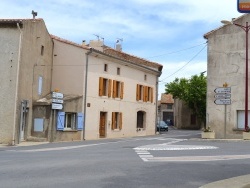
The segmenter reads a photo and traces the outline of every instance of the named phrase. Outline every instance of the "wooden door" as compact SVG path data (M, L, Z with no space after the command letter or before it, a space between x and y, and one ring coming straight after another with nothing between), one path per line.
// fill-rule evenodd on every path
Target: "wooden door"
M105 132L106 133L105 125L106 121L106 112L100 112L100 118L99 133L100 138L101 137L105 137L106 136Z

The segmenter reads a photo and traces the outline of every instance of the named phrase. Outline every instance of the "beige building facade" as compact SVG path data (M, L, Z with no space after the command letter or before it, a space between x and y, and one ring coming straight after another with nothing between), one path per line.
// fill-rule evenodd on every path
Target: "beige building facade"
M242 138L242 133L244 129L245 95L246 63L246 33L243 29L232 24L224 25L212 31L205 34L203 38L207 39L208 47L207 78L207 127L209 126L215 133L215 138ZM222 88L224 87L230 88L230 104L226 105L217 103L215 90L218 88ZM232 21L243 26L250 20L250 14L246 14ZM248 117L250 115L248 110Z
M90 41L90 45L74 43L49 34L42 19L0 20L1 45L5 47L0 49L1 63L1 79L5 82L1 85L0 130L0 143L17 144L24 140L47 141L68 141L105 138L116 138L147 135L155 134L157 115L157 103L158 79L161 74L162 65L110 48L104 45L102 41ZM52 109L52 103L57 103L63 109ZM61 99L56 99L54 95L62 94Z
M31 127L27 127L26 124L33 124L33 101L40 98L42 96L50 93L51 83L52 50L53 46L52 40L48 32L42 19L30 20L6 20L0 19L0 46L1 44L0 53L0 80L1 78L0 101L1 105L0 110L0 117L1 121L0 126L0 143L4 143L13 144L17 143L31 135Z

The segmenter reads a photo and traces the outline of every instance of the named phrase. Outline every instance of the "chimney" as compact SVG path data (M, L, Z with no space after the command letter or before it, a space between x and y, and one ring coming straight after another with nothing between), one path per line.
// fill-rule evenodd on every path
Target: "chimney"
M104 47L103 41L99 40L90 40L89 47L91 47L98 50L103 52L103 45Z
M82 40L82 46L86 46L86 40Z
M122 45L120 44L116 44L116 48L114 48L118 51L122 51Z

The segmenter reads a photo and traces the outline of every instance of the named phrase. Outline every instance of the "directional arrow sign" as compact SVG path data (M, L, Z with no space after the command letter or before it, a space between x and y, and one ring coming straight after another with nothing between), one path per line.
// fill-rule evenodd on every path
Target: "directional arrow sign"
M213 91L216 93L231 93L231 87L220 87L218 88L217 88Z
M215 104L220 105L230 105L231 103L231 99L216 99L214 102Z
M217 99L226 99L224 98L229 99L231 98L231 94L226 93L228 94L222 93L216 93L214 97Z

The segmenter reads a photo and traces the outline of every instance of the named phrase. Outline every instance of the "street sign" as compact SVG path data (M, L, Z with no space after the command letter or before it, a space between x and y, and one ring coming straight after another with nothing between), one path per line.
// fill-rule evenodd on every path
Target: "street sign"
M231 98L231 94L225 93L216 93L214 97L217 99L230 99Z
M215 104L220 105L230 105L231 103L231 99L216 99L214 102Z
M63 94L62 93L54 92L52 94L52 98L63 99Z
M52 109L55 109L60 110L64 107L62 106L64 105L56 103L52 103Z
M237 0L237 6L238 12L243 13L250 13L250 0Z
M220 87L218 88L217 88L213 91L216 93L231 93L231 87Z
M52 103L58 103L62 104L63 102L63 100L54 98L52 99Z

